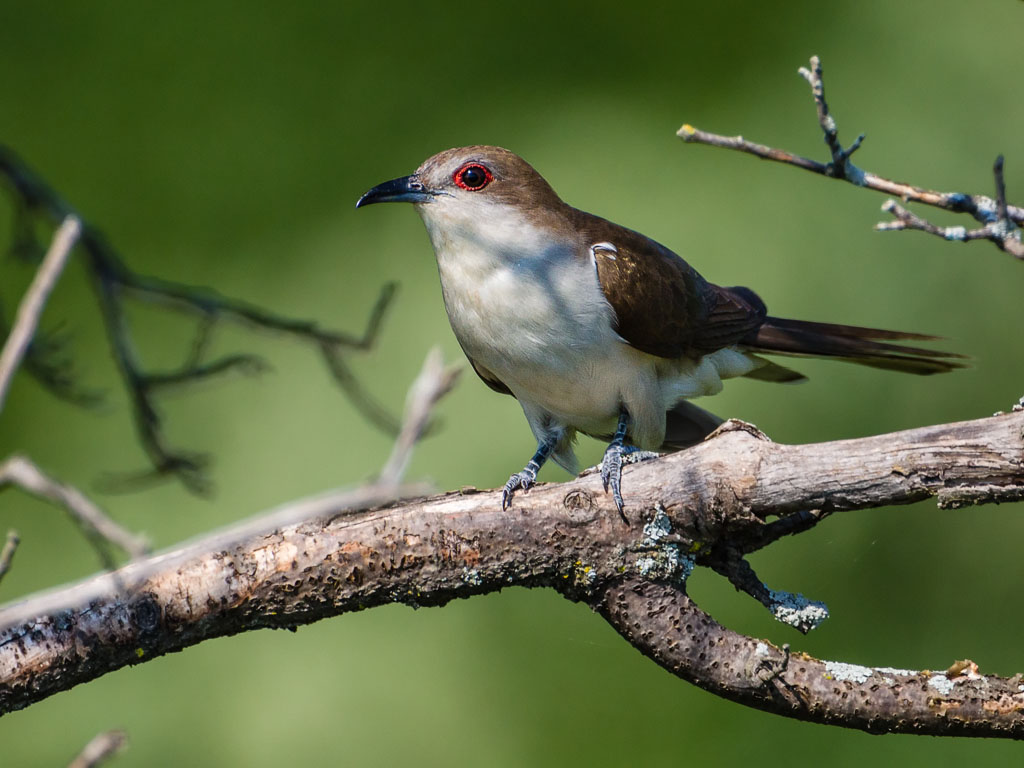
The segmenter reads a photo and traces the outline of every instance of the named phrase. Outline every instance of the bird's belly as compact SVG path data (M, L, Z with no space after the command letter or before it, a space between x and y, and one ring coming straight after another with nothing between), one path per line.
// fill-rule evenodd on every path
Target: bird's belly
M506 385L529 413L544 416L564 426L593 434L613 434L621 409L626 408L634 425L630 434L646 447L659 445L664 436L665 414L680 399L718 393L724 378L742 375L756 366L737 349L723 349L696 360L656 358L630 346L613 330L614 314L600 290L593 268L571 260L535 260L504 267L471 270L472 252L460 252L458 258L439 258L444 298L452 328L468 357Z
M519 400L545 412L556 422L589 433L613 432L623 404L623 393L643 386L637 381L638 373L623 366L623 360L617 360L616 350L554 350L549 348L536 357L520 358L518 365L509 366L499 374ZM611 342L616 347L622 342Z
M554 319L545 327L533 327L510 318L504 323L490 319L464 328L453 322L455 333L468 356L504 383L521 402L533 404L563 423L583 429L585 424L613 421L619 412L626 371L620 350L624 345L610 331L595 327L585 330L564 328Z
M600 290L593 266L555 253L498 265L490 262L487 268L473 269L474 255L471 250L459 252L458 258L439 259L445 303L454 333L469 357L495 375L523 402L533 402L556 417L601 420L618 412L620 376L615 374L623 343L612 329L613 313Z

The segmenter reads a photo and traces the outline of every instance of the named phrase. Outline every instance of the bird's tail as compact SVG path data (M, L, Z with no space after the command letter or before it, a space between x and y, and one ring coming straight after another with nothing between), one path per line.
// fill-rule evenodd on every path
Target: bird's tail
M878 368L922 375L941 373L967 367L965 355L891 343L895 341L934 341L942 337L853 326L783 319L768 316L764 323L745 344L751 351L796 356L808 356L834 358Z

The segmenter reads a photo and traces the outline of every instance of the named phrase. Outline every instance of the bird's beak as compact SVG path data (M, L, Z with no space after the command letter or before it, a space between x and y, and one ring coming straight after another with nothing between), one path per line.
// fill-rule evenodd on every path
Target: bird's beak
M356 204L357 208L374 203L391 202L406 202L417 203L426 202L432 199L434 194L414 175L397 178L378 185L363 194Z

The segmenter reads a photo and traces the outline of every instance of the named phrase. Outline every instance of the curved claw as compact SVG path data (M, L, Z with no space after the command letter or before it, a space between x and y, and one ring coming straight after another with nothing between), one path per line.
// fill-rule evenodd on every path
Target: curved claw
M600 472L603 485L606 492L611 491L618 513L624 517L624 505L621 494L621 478L624 454L628 451L621 444L612 443L606 450L602 460Z
M510 476L503 489L502 498L502 509L506 510L510 507L513 496L516 490L521 490L526 491L534 485L536 478L536 472L528 466L521 471Z

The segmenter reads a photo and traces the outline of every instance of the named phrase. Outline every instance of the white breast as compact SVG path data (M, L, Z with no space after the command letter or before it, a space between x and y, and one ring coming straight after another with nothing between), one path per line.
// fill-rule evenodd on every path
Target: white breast
M550 418L566 427L599 434L612 433L623 404L632 415L631 439L645 447L657 447L663 441L666 411L681 398L718 392L722 378L747 372L754 367L742 353L727 349L696 361L659 359L630 347L613 330L614 313L601 292L592 252L574 253L567 244L553 243L546 234L505 206L446 206L443 201L418 206L434 245L446 307L455 334L468 355L499 378L519 399L536 435ZM603 243L598 245L611 251L615 245Z

